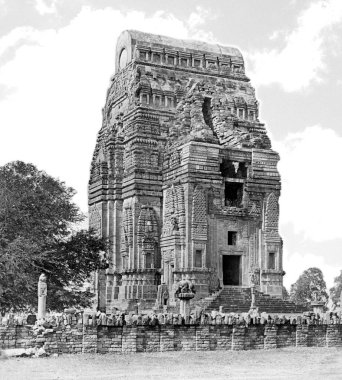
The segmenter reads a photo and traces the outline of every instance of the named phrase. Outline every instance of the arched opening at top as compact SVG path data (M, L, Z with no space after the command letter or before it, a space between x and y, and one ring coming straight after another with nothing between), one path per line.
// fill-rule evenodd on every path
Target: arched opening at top
M127 56L127 51L126 49L122 49L121 54L120 52L119 63L119 68L120 70L124 68L127 64L128 54Z

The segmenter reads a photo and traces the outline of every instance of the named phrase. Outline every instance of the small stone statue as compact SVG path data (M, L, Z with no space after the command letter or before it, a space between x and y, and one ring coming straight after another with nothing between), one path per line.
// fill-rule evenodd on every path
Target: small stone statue
M167 306L168 302L169 296L168 288L166 287L163 292L162 295L162 302L163 306Z
M249 278L250 284L251 286L255 286L256 282L255 279L255 275L254 271L250 271L249 274Z
M196 293L194 284L191 281L187 280L182 280L177 284L177 288L175 294L178 296L180 293L185 294L194 294Z
M157 308L161 308L168 305L169 295L168 286L164 283L162 283L162 284L158 286L157 299L156 306Z
M251 287L253 287L257 285L259 285L259 272L257 268L253 268L255 269L251 269L249 273L249 279Z
M176 217L172 217L171 220L172 227L172 231L178 231L179 229L178 225L178 221Z

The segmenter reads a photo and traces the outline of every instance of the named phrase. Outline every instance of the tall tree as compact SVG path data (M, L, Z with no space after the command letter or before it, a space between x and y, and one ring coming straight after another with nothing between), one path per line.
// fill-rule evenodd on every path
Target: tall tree
M341 269L339 276L335 277L334 281L334 285L330 290L330 297L332 301L336 304L340 302L341 302L342 286L342 271Z
M298 303L306 304L310 304L310 302L315 300L315 293L318 292L323 298L328 299L326 284L324 280L322 271L318 268L313 267L308 269L303 272L295 283L291 285L290 296L291 301Z
M5 311L11 309L20 309L37 306L37 283L39 275L43 272L48 275L48 288L47 307L56 310L75 305L86 306L90 304L92 294L83 287L84 282L94 270L105 266L106 243L91 231L82 230L74 233L72 227L76 223L81 222L84 218L79 209L72 201L75 191L60 181L37 169L34 165L16 161L0 167L0 310Z

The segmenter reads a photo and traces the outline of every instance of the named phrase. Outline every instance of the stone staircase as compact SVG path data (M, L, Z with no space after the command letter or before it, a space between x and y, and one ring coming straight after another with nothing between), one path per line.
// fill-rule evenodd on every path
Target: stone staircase
M251 301L251 288L244 288L237 286L224 287L224 288L218 292L211 296L196 302L196 306L202 307L203 311L210 312L214 310L218 311L221 305L223 308L223 312L230 312L241 313L250 311ZM302 313L309 310L308 308L302 305L296 304L290 301L280 299L258 291L255 291L256 299L256 306L261 314L263 312L277 314L298 313Z
M207 309L212 303L216 301L216 300L219 296L223 290L224 289L221 289L207 297L195 300L191 300L191 309L196 308L200 308L203 310L207 310Z

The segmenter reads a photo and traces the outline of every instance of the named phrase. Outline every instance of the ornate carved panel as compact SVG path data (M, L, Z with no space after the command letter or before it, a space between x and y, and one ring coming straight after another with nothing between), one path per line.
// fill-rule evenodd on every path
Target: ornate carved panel
M197 240L207 240L207 206L206 197L204 191L201 187L197 186L194 191L193 195L192 210L192 239Z
M277 196L273 193L272 193L268 196L266 205L265 222L265 230L269 232L274 231L278 232L279 210L278 200Z

